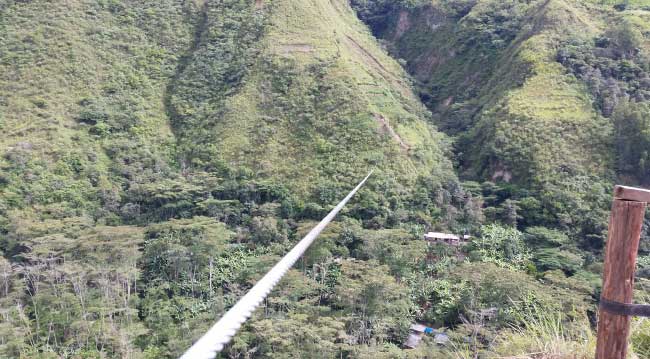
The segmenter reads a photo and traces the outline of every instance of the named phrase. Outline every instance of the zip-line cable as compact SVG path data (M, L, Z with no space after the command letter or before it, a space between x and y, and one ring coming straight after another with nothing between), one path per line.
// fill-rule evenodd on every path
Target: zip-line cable
M322 231L332 220L352 197L364 184L373 172L373 170L324 218L289 252L261 279L213 326L191 347L182 355L181 359L213 359L232 338L246 320L250 317L252 313L271 291L278 282L304 253Z

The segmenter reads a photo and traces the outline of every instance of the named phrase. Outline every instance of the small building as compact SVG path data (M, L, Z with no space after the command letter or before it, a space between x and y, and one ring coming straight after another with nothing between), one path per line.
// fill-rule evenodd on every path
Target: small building
M438 243L455 246L458 246L468 240L471 237L468 235L463 235L462 237L457 235L439 232L429 232L424 235L424 239L430 243Z
M415 349L419 344L425 334L429 334L433 332L433 328L427 327L423 325L419 324L413 324L410 328L409 334L404 345L405 348Z

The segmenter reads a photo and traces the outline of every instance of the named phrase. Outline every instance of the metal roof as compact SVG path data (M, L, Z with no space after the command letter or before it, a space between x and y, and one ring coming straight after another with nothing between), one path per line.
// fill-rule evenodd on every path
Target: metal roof
M425 236L426 239L443 239L460 240L460 237L456 235L452 234L437 232L428 232Z

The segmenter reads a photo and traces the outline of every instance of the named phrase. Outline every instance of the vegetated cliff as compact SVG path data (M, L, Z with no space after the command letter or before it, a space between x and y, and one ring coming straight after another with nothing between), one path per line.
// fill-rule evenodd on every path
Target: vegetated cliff
M308 194L316 188L323 189L332 178L337 193L342 194L340 185L349 186L369 168L378 168L378 177L394 179L401 188L413 187L415 178L422 175L439 177L440 182L450 179L451 167L445 156L446 139L427 123L428 113L413 94L410 82L400 66L380 49L345 1L291 3L262 1L252 10L243 3L239 8L229 10L220 5L206 5L207 19L197 38L197 42L186 56L182 67L171 85L170 104L173 126L178 137L183 167L207 169L217 168L275 180L302 194Z
M438 185L455 182L451 161L446 158L448 141L428 123L429 114L413 94L408 78L398 64L382 51L345 2L291 4L237 1L218 3L164 3L159 6L114 2L85 3L80 1L54 7L58 16L47 20L41 15L45 5L37 2L21 5L10 3L3 8L2 123L3 165L7 168L2 187L14 208L39 203L68 203L98 219L121 221L130 207L144 209L151 196L144 195L157 180L188 182L198 171L222 178L267 181L306 200L325 198L330 203L372 168L377 168L377 182L390 181L398 193L412 193L418 178L429 177Z
M511 1L501 2L479 1L443 1L415 8L391 9L380 25L371 23L381 37L387 40L394 54L405 60L408 68L421 85L423 99L436 114L443 128L451 134L468 133L466 142L461 141L465 169L478 176L522 183L545 182L552 172L591 173L604 176L611 164L608 143L612 128L594 109L586 87L570 75L556 60L557 46L566 39L582 39L598 32L599 22L583 4L568 4L562 1Z
M646 157L648 146L646 123L637 117L644 111L648 44L644 34L647 26L648 4L642 2L613 2L548 0L532 1L372 1L354 0L354 7L396 58L402 58L405 66L417 81L421 97L434 114L434 119L441 129L454 137L461 176L466 179L499 181L512 184L523 191L513 198L519 201L525 218L541 212L549 213L548 222L578 229L586 247L597 248L602 244L605 216L598 208L607 208L607 197L614 182L629 184L647 184ZM588 212L575 211L561 204L568 201ZM586 214L600 223L584 223L579 219Z
M3 1L0 5L0 242L3 277L0 357L105 355L113 357L176 357L297 240L298 232L326 213L369 169L376 169L372 182L345 213L355 230L393 228L395 246L413 236L406 230L432 224L456 226L468 225L462 209L469 201L457 182L448 153L449 141L430 124L430 114L413 93L407 74L379 46L345 1L167 1L148 3L127 1ZM382 283L360 282L350 289L333 274L326 287L315 281L314 263L325 273L341 273L331 257L355 255L370 259L356 233L340 229L294 274L288 285L308 280L311 289L306 297L280 296L312 303L343 289L362 292L367 284L394 293L394 300L373 315L375 334L362 336L363 343L395 342L409 319L406 289L385 268L376 263ZM347 302L331 305L334 312L346 309L350 324L362 315ZM343 266L351 271L367 272L376 265L362 262ZM313 306L312 317L331 303L323 302L324 307ZM249 350L239 341L233 352ZM286 314L288 306L272 310Z
M615 171L633 181L643 177L647 155L635 149L646 146L644 35L645 13L638 2L616 11L601 4L548 1L375 1L352 4L398 60L391 58L344 0L244 0L196 1L72 0L63 2L7 1L0 2L0 350L0 357L93 357L176 358L239 298L371 168L377 169L371 180L324 233L223 352L222 357L454 357L515 355L561 348L560 352L589 356L589 315L599 291L599 262L609 191ZM411 323L416 321L447 328L452 346L441 347L428 337L412 352L400 347ZM461 249L426 243L421 238L426 228L473 235L474 240ZM435 129L434 122L454 137L463 177L484 181L459 184L450 161L451 138ZM406 64L430 110L412 93L412 80L399 63ZM640 353L647 331L641 322L633 337ZM615 31L602 30L605 19L615 19ZM639 265L650 269L648 256Z

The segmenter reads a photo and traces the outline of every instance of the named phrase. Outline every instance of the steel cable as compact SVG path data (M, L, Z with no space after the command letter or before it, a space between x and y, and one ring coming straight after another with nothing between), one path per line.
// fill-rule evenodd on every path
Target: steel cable
M317 225L261 279L213 326L190 348L182 355L181 359L213 359L232 338L246 320L250 317L252 313L271 291L278 282L304 253L322 231L332 220L351 198L364 184L374 171L370 172L335 208L331 210L325 218Z

